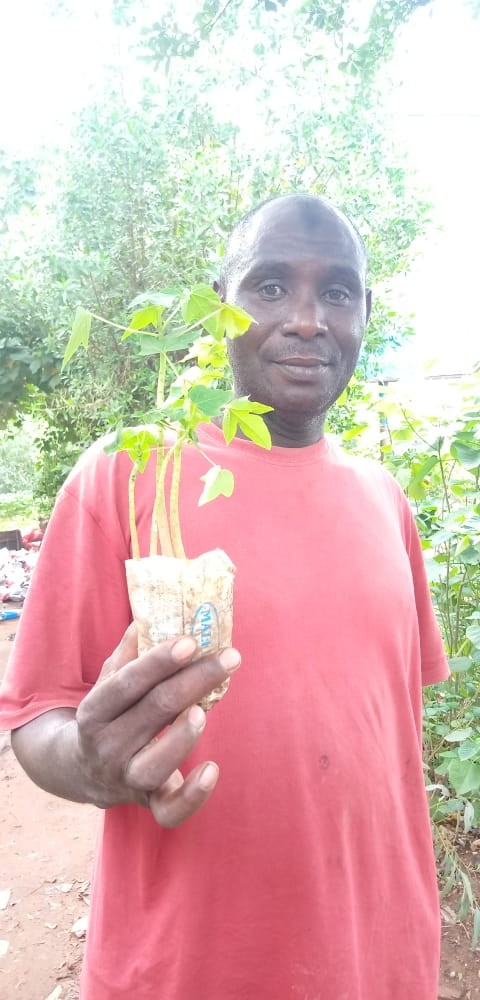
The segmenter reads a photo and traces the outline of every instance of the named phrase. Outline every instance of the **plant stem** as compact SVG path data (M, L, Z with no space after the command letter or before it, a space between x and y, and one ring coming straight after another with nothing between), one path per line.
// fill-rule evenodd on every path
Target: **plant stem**
M175 555L168 520L165 498L165 481L168 464L173 453L173 448L167 451L163 447L158 449L157 456L155 498L152 514L152 520L150 542L150 555L156 555L158 550L158 538L159 536L162 555L171 556Z
M217 467L218 463L217 463L208 456L202 449L199 445L196 445L197 449L204 459L213 467Z
M161 353L159 361L159 369L157 382L156 403L157 408L160 408L164 401L165 393L165 382L167 358L166 353Z
M128 490L129 512L129 522L131 538L132 552L132 559L140 559L140 553L135 513L135 484L138 472L137 464L134 464L129 475Z
M179 506L179 492L181 465L181 460L182 446L181 442L177 442L173 449L174 466L173 471L170 498L170 527L174 553L176 557L185 559L186 557L182 539L180 523Z
M445 474L445 470L441 453L441 448L442 447L438 446L437 450L442 481L443 488L444 492L444 498L447 509L450 514L451 512L451 507L449 497L449 492Z
M182 303L180 299L179 301L172 311L170 313L167 318L164 322L163 329L164 332L171 323L172 320L179 310L180 310Z
M454 632L455 647L454 654L457 649L459 641L461 625L460 621L461 615L461 603L463 594L463 590L468 576L468 571L465 565L463 576L458 589L456 597L455 629Z
M156 555L158 551L158 538L160 537L161 550L163 555L170 556L174 555L165 499L165 481L167 468L171 455L171 450L166 453L164 446L164 433L162 429L156 460L155 496L152 514L150 541L150 556ZM159 359L159 369L157 382L156 401L157 409L162 406L165 396L165 383L167 356L164 352Z
M90 315L95 319L113 328L126 332L130 328L123 325L121 325L112 321L105 319L101 316L90 311Z

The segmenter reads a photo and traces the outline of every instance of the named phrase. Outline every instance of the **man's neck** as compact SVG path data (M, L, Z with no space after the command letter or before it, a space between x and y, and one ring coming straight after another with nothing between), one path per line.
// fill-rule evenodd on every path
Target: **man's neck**
M272 411L262 416L269 429L273 446L288 448L300 448L313 445L323 438L324 434L325 415L319 415L309 418L300 418L292 419L291 415L282 414L278 411ZM220 417L214 417L212 422L221 429L222 422ZM235 437L248 439L238 426Z
M309 446L318 442L324 435L325 416L322 414L311 417L299 416L294 416L275 410L264 415L265 421L269 428L272 440L272 445L287 448L299 448Z

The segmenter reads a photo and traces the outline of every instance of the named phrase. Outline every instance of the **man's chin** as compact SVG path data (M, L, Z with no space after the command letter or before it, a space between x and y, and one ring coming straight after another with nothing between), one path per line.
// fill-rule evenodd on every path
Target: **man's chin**
M276 404L270 403L276 412L288 414L291 418L295 418L300 421L313 419L317 417L324 417L327 411L333 404L335 399L328 396L309 398L307 394L300 389L298 392L292 393L282 398L277 398Z

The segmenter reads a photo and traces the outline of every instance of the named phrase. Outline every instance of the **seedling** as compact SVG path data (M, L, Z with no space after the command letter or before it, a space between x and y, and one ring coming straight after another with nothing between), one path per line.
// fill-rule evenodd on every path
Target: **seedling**
M78 307L63 362L62 370L81 347L88 348L92 319L118 329L122 341L135 337L141 357L159 356L155 404L141 425L119 427L105 449L109 453L127 451L132 463L129 484L129 516L133 559L140 558L135 506L135 485L138 474L144 471L153 453L157 456L155 497L153 501L149 555L157 555L159 541L162 555L185 558L179 514L179 490L183 447L190 443L201 450L197 433L198 425L221 421L225 439L228 445L238 431L261 447L271 448L270 432L262 417L271 407L251 401L248 397L234 398L230 385L230 372L227 353L227 340L243 335L254 320L240 307L223 302L215 291L205 284L199 284L187 292L165 291L140 295L131 304L129 325L123 326ZM232 471L213 464L205 454L205 462L211 466L202 477L203 485L198 504L203 505L221 495L230 496L235 488ZM166 472L172 462L172 477L168 510L165 490Z

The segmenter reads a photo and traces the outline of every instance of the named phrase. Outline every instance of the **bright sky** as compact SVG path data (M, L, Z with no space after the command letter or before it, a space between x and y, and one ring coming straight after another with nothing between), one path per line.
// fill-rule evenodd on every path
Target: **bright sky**
M418 172L418 179L435 205L434 216L439 230L430 231L427 242L419 248L420 255L399 291L399 297L415 314L416 344L404 352L404 364L407 369L427 358L439 358L437 370L446 373L468 371L480 358L479 314L474 301L479 280L480 193L480 19L473 21L467 5L460 0L437 0L431 7L418 11L415 21L405 30L397 51L394 72L403 85L395 89L391 101L392 123L400 148L408 149L409 157Z
M466 0L435 0L431 6L419 10L401 35L391 73L396 83L389 104L392 131L400 150L408 153L419 180L435 207L435 227L418 251L419 256L409 275L398 282L395 293L398 304L415 314L416 340L393 361L394 371L409 372L427 359L438 358L437 372L467 371L475 361L480 361L480 335L475 297L478 282L478 233L480 229L480 199L478 193L480 167L480 20L473 20ZM96 0L73 0L65 5L75 9L75 19L46 17L53 4L46 0L16 0L15 4L5 4L2 11L2 54L0 62L0 145L13 152L29 155L41 143L57 138L62 124L87 101L89 90L101 86L106 63L115 61L104 6ZM371 6L371 0L359 0L363 4Z

